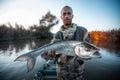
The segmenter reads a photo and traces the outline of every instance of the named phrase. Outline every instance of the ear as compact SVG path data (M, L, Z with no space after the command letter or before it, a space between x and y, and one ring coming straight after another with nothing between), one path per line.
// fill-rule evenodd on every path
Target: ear
M72 18L73 20L74 16L72 13Z
M62 16L59 17L62 19Z

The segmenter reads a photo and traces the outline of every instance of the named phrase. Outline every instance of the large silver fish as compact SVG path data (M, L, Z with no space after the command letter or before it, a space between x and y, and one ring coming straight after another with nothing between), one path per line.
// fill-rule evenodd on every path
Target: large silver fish
M59 54L63 54L71 56L79 56L81 59L92 58L94 54L95 53L99 51L99 48L98 48L94 45L87 42L79 41L67 40L69 41L59 41L52 43L50 43L39 48L35 50L25 54L19 56L14 60L17 61L23 61L27 60L27 63L28 71L31 71L33 68L35 64L37 56L42 55L46 52L49 52L54 49L56 51L56 55Z

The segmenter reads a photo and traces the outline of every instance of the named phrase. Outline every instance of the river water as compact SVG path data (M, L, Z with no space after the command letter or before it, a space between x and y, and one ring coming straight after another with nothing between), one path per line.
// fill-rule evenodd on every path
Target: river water
M44 59L39 56L38 56L34 69L30 72L27 71L27 61L15 61L14 63L15 58L22 54L24 54L38 48L39 47L50 42L50 40L39 40L35 39L37 40L26 40L14 41L0 42L0 80L33 80L34 75L40 67L41 66L46 62ZM106 44L102 43L98 45L96 43L96 45L100 47L100 52L102 56L102 58L94 58L90 60L85 61L85 70L84 74L85 80L120 80L120 47L116 45L112 45L106 46Z

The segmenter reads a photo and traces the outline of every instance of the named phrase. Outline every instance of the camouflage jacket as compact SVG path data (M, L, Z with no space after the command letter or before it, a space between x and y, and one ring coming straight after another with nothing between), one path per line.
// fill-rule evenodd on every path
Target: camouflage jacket
M74 57L72 56L65 56L61 58L61 57L58 58L57 65L57 80L83 80L83 76L82 75L84 71L84 62L79 58L75 56ZM88 42L89 42L89 39L87 29L83 27L79 26L78 26L75 24L72 25L74 26L71 26L68 30L64 29L63 25L60 30L54 35L54 39L69 40L77 40L84 41L84 40Z
M83 27L79 26L75 24L72 24L74 25L69 28L71 30L67 30L63 28L65 27L61 26L61 28L54 36L55 40L56 39L67 40L65 39L70 40L77 40L84 41L84 40L88 42L89 42L89 38L87 29Z

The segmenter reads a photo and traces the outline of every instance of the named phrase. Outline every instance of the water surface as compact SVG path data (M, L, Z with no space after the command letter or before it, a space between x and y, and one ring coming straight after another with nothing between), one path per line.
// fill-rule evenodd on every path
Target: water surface
M50 40L22 40L20 41L14 41L0 42L0 80L33 80L34 75L37 71L46 61L39 56L38 55L37 61L33 70L30 72L27 71L27 61L23 61L23 62L18 61L14 62L15 58L20 55L31 51L41 46L50 42ZM107 46L103 44L95 44L100 47L100 53L102 54L102 58L89 60L85 61L85 69L84 76L86 80L120 80L120 76L119 78L120 72L120 47L116 45L111 45Z

